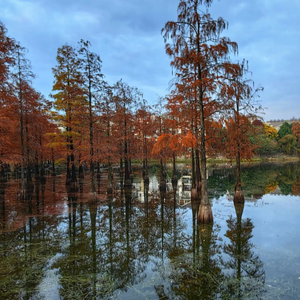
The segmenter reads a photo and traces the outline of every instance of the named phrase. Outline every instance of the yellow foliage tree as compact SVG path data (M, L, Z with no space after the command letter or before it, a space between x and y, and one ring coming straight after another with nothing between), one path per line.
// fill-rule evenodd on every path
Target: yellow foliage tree
M264 123L264 127L265 133L268 138L274 139L278 139L278 131L273 127L269 125Z

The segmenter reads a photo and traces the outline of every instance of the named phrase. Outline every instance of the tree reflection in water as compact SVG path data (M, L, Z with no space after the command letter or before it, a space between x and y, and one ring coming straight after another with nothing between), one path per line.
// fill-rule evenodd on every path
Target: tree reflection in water
M236 218L231 217L227 220L228 228L226 235L230 240L230 244L220 243L218 236L220 228L196 223L197 211L199 207L195 201L192 205L193 225L192 244L187 244L185 249L179 255L172 257L170 262L171 266L170 279L172 283L168 298L163 298L164 292L161 285L158 289L161 299L251 299L261 299L264 292L265 274L262 262L252 249L254 246L250 241L252 234L253 225L250 219L242 220L242 216L244 204L235 204ZM229 255L230 259L226 261L226 255Z
M0 203L1 217L0 221L1 220L2 228L4 227L5 229L5 195L6 183L6 179L0 175Z
M88 205L88 211L85 209L81 209L81 203L78 203L78 193L69 194L68 200L69 210L69 215L68 230L69 242L63 252L64 257L56 262L55 267L60 270L60 295L64 299L104 299L122 291L126 291L130 287L144 279L145 262L144 253L146 249L141 241L141 237L136 220L137 214L132 212L132 188L127 186L123 194L125 197L125 211L123 205L119 201L113 202L112 195L108 195L107 206L99 207L92 203Z
M219 261L217 254L219 254L221 247L217 242L219 229L210 225L196 223L197 215L197 211L199 208L199 203L196 202L192 204L193 223L192 242L185 245L187 248L178 256L173 258L170 263L171 264L170 279L172 283L171 288L170 299L216 299L219 292L219 283L222 277Z
M222 299L260 299L264 292L265 276L265 272L263 268L263 264L259 257L252 249L255 246L249 241L252 237L253 224L249 218L242 220L242 216L244 208L244 203L235 203L236 218L230 217L227 221L228 230L225 235L230 241L230 243L223 246L224 253L229 255L231 259L222 262L225 275L222 292Z
M256 254L251 241L254 226L251 220L242 218L244 208L243 204L235 206L236 216L228 218L227 211L232 209L233 204L223 196L228 188L234 188L234 180L224 171L217 173L217 180L210 180L210 187L220 199L213 202L222 209L225 207L224 231L226 238L225 244L220 237L222 220L216 217L214 226L201 226L197 224L197 216L200 202L193 201L190 206L180 206L180 193L167 184L165 189L153 188L153 174L149 174L151 181L127 186L120 185L121 189L107 195L105 177L101 178L100 194L96 202L87 203L90 181L87 175L78 191L66 193L63 177L47 177L47 182L34 180L34 189L27 188L26 197L9 203L6 199L14 199L19 181L0 182L0 195L2 231L8 231L11 225L17 222L16 213L23 221L10 232L1 233L0 254L5 259L0 259L0 299L44 299L51 291L56 291L57 299L176 299L259 299L264 296L265 273L262 262ZM293 194L299 194L299 169L287 166L281 169L277 167L264 173L262 168L249 168L248 173L244 173L245 192L259 196L266 190L266 184L272 187L283 181L293 185ZM140 202L136 197L137 193L143 198ZM114 187L118 184L115 174ZM261 181L260 186L255 185L257 180Z

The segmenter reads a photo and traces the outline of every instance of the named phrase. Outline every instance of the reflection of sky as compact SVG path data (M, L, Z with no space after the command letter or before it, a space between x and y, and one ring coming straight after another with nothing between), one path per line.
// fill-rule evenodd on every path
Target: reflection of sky
M295 284L299 285L300 269L300 240L299 235L300 221L299 217L300 209L300 198L293 196L276 196L267 194L255 203L246 201L243 213L242 219L250 218L254 226L252 233L253 236L250 242L254 244L253 251L258 254L264 265L264 269L266 273L267 288L269 289L277 287L283 290L295 289ZM219 237L223 238L225 243L229 243L229 239L224 236L226 232L227 228L226 220L228 220L230 215L236 218L233 202L229 202L224 196L218 200L214 202L213 208L214 218L214 226L220 225L221 229Z
M61 253L57 253L54 257L50 259L46 267L43 280L42 281L39 285L38 289L40 294L44 299L51 300L58 300L60 299L59 290L61 286L59 282L61 276L58 274L59 269L53 268L55 269L51 269L52 265L58 260L62 258L63 255Z
M300 242L299 235L300 221L299 217L300 209L300 201L299 197L289 196L277 196L265 195L262 199L257 202L257 206L249 205L245 206L245 212L244 217L252 218L253 223L255 227L253 231L253 242L257 247L257 252L264 263L264 267L267 275L267 281L277 285L283 280L285 284L281 287L288 289L295 283L299 286L300 268Z
M243 218L248 217L252 219L255 227L253 241L255 244L259 243L261 248L274 248L281 251L287 248L296 250L300 248L299 230L300 226L299 214L300 212L300 200L298 197L290 196L272 196L268 194L262 197L262 199L258 200L255 206L252 204L247 204L244 211Z

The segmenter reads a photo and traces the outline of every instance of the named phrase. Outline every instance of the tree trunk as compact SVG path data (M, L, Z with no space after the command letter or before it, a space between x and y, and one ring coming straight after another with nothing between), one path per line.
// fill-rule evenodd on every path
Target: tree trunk
M164 166L163 160L161 157L160 162L161 171L160 178L160 185L159 183L160 192L165 194L166 192L166 174Z
M204 108L202 91L200 91L200 97L199 101L200 111L200 152L201 158L200 165L201 187L201 202L198 215L198 222L204 224L213 223L213 217L212 212L211 205L209 201L207 189L206 168L206 158L205 135L205 129Z
M192 188L195 189L196 187L196 178L195 163L195 154L194 156L195 151L193 147L191 151L192 151Z
M112 195L113 191L112 184L112 175L111 164L112 163L108 162L108 182L107 191L107 195Z
M125 140L124 149L124 158L125 174L125 186L131 186L130 173L130 166L128 158L127 147L127 143Z
M88 66L88 81L89 79L88 87L89 107L89 119L90 139L90 170L91 188L91 192L94 193L95 193L95 187L94 168L94 154L93 135L93 120L92 101L92 96L91 83L91 79L90 81L91 76L90 63Z
M244 203L244 194L242 190L240 175L240 144L238 140L237 142L237 148L236 165L236 181L234 199L234 203Z
M52 174L50 175L55 176L56 176L55 163L54 152L53 148L51 148L52 162Z
M196 149L196 167L195 165L196 169L196 186L198 191L202 190L201 189L201 180L200 163L200 158L199 149Z
M236 183L235 188L234 203L244 203L244 195L242 190L241 181L241 164L240 166L241 160L241 147L240 142L238 137L236 140L237 153L236 158ZM236 117L235 115L236 121L235 119L237 130L240 131L240 124L239 105L239 97L236 102Z
M39 152L35 151L35 178L38 179L40 178L39 164L38 159L38 153Z
M240 183L236 183L234 198L234 202L235 204L238 203L244 203L245 201L244 196L244 192L243 194L242 188Z
M176 161L175 152L173 152L173 167L172 182L173 190L176 190L177 189L178 181L176 173Z

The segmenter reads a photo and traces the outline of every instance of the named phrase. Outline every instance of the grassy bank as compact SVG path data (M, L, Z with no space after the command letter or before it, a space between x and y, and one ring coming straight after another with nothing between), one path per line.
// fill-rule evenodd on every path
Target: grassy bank
M300 161L300 157L296 156L280 155L272 157L255 157L250 160L242 160L241 164L253 164L271 162L278 163L291 162L295 162ZM209 158L207 159L207 163L208 165L221 164L230 164L234 165L235 164L235 160L228 159L226 158ZM180 163L181 164L186 164L191 165L191 159L189 158L177 158L176 160L176 164ZM148 164L151 165L156 165L160 164L160 160L152 159L154 160L149 160ZM138 165L142 164L142 160L133 160L131 164ZM171 160L167 160L167 164L171 164L173 160L169 159Z
M277 156L271 157L255 157L250 160L242 160L243 165L244 164L254 163L273 162L295 162L300 161L300 157L296 156L280 155ZM225 158L208 158L207 161L208 164L219 164L230 163L234 164L236 160L233 160ZM182 163L191 164L191 160L189 159L178 158L175 163ZM168 161L169 164L172 161Z

